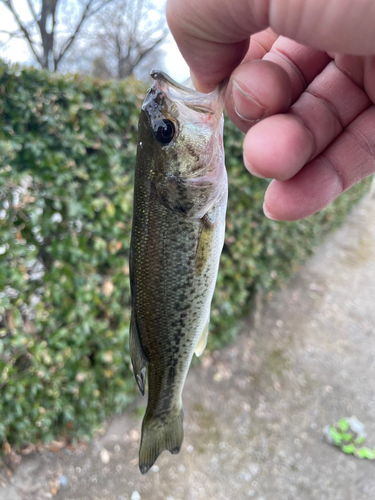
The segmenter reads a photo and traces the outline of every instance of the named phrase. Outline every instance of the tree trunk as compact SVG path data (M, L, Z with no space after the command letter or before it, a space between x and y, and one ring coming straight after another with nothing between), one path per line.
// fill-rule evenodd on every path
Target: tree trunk
M42 42L43 50L42 67L51 70L56 70L54 59L54 41L55 17L58 0L42 0L42 6L40 19L38 21Z

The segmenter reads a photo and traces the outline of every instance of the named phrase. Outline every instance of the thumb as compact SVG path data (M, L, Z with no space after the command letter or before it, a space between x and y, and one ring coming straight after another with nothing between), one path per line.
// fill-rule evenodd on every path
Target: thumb
M247 52L251 35L269 27L278 34L295 40L300 43L320 50L357 55L375 54L375 2L371 0L302 0L167 0L167 17L169 25L182 54L187 62L201 90L211 90L237 67Z

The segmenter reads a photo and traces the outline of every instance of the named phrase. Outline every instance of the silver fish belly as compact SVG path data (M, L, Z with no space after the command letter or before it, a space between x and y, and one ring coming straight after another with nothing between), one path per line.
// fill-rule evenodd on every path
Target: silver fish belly
M200 355L205 348L210 316L210 307L216 281L220 256L223 247L227 198L227 180L222 139L224 87L209 94L203 94L178 84L162 72L154 71L151 75L155 80L143 103L139 125L139 138L135 176L133 221L130 257L130 275L132 298L132 313L130 331L130 350L135 378L142 393L145 393L146 371L148 382L148 403L142 426L139 466L142 473L146 473L164 449L178 454L183 440L183 414L181 396L185 380L193 354Z

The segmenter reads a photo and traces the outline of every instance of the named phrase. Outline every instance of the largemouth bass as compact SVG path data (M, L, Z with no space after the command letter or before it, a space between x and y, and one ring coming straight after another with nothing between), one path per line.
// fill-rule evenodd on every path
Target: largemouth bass
M222 136L223 123L224 85L209 94L203 94L175 82L163 72L154 70L151 74L154 82L148 92L142 107L139 123L139 137L135 175L133 220L130 255L130 275L132 299L132 312L130 330L130 348L133 370L140 390L144 395L147 369L148 379L148 404L143 421L139 460L140 472L146 473L164 449L178 454L183 440L183 414L181 396L185 380L194 352L199 356L205 348L210 318L210 309L224 237L227 196L227 183Z

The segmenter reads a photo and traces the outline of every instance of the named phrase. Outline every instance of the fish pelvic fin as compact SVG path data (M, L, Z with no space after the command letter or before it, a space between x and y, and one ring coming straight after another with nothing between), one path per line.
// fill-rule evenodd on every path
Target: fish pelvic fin
M132 313L130 325L129 340L130 348L130 352L133 368L135 378L138 386L143 396L145 392L146 380L146 370L148 362L141 345L138 329L136 323L134 314Z
M163 450L168 450L173 454L178 454L180 450L183 440L183 411L182 408L179 414L170 418L163 422L158 419L154 419L146 420L147 414L142 425L142 435L139 456L139 467L142 474L146 474L152 466Z
M210 316L210 314L209 314L199 340L195 350L195 354L197 357L201 356L201 355L206 347L209 330Z

